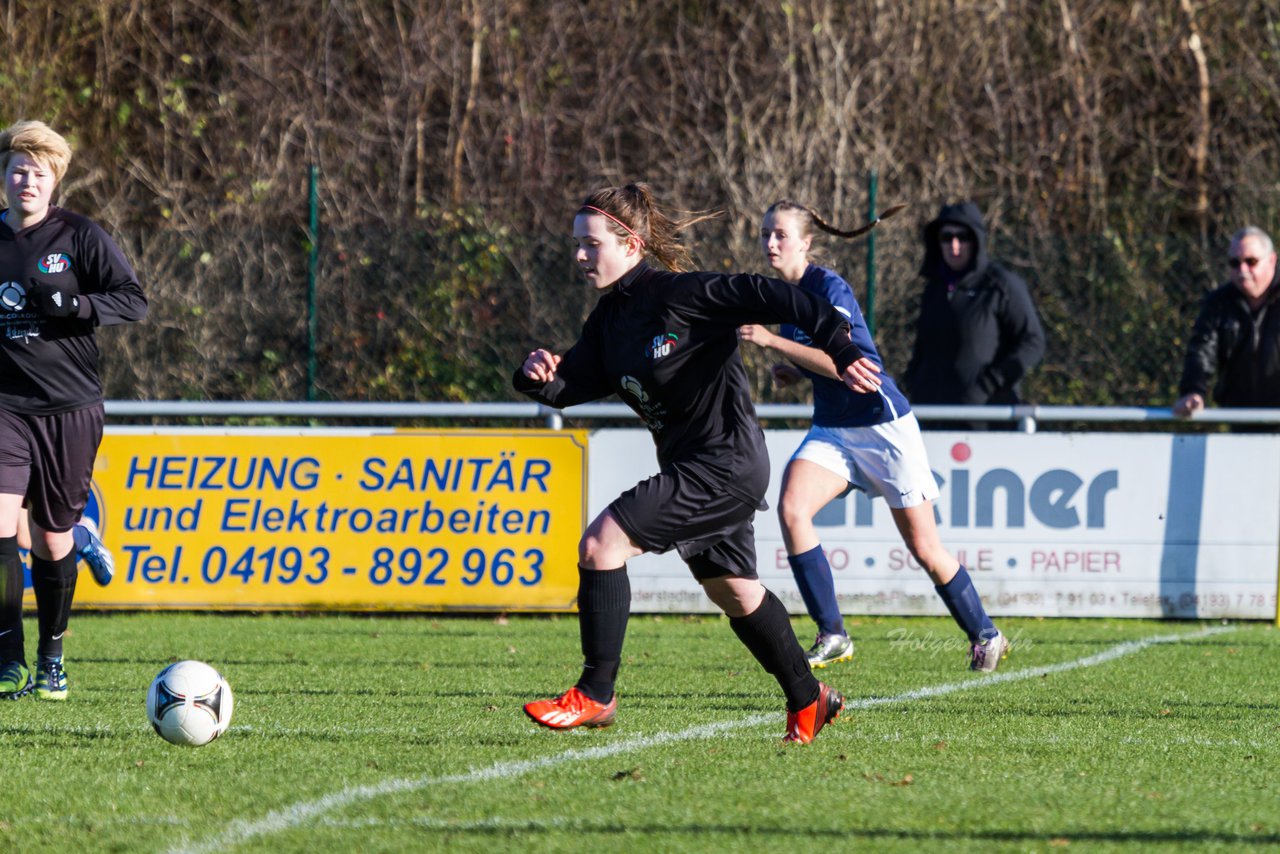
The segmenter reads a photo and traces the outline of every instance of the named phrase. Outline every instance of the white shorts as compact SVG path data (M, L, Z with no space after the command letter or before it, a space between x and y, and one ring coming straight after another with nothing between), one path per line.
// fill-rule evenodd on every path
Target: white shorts
M892 421L872 426L832 428L812 426L791 460L807 460L845 479L854 487L872 496L882 496L892 508L908 508L939 497L939 489L929 465L918 421L912 412Z

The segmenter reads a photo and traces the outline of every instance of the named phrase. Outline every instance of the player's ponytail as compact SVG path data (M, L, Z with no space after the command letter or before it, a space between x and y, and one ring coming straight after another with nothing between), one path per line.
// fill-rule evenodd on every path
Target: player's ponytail
M787 212L796 214L802 222L804 236L811 234L814 228L836 237L845 238L857 237L867 233L881 221L894 215L903 209L905 205L895 205L887 209L878 217L866 224L850 230L842 230L827 222L810 207L793 200L784 199L775 202L766 210L765 215L777 212Z

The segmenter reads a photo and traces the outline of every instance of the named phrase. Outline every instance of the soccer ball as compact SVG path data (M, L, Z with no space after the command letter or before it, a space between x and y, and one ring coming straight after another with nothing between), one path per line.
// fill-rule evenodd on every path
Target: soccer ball
M177 745L200 746L208 743L226 731L232 718L233 696L229 684L213 667L200 661L184 660L170 665L161 671L150 685L146 702L148 717L156 732L167 741Z

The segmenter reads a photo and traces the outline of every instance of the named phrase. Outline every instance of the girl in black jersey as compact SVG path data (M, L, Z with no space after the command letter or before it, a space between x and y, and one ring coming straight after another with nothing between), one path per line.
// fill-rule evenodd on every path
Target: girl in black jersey
M581 679L560 697L526 704L525 710L536 722L552 728L608 726L614 719L618 702L614 690L629 611L630 589L624 562L643 553L677 550L709 597L729 618L731 627L764 668L777 679L787 699L787 741L808 742L841 711L843 697L814 678L782 603L757 581L752 521L763 500L769 477L768 458L738 349L737 328L746 323L792 323L809 332L815 345L830 355L849 388L866 393L877 389L879 368L850 341L848 321L828 303L782 281L752 275L687 272L691 258L676 237L686 226L715 214L700 214L679 221L655 202L647 184L633 184L593 192L573 219L577 261L588 282L602 294L575 344L562 355L535 348L513 377L516 389L557 409L616 394L643 418L655 441L661 472L620 495L590 523L579 543L579 623L584 662ZM668 270L650 267L645 255L652 256Z
M53 195L71 160L71 151L64 138L39 121L21 121L0 132L0 168L4 174L6 206L0 213L0 698L18 698L34 690L38 699L64 700L69 687L63 661L63 643L76 583L76 544L73 529L87 504L93 467L103 428L102 392L94 332L97 326L140 320L148 307L134 272L113 241L94 222L52 204ZM22 618L23 582L17 535L25 504L30 513L32 586L36 601L39 636L34 682L25 659Z

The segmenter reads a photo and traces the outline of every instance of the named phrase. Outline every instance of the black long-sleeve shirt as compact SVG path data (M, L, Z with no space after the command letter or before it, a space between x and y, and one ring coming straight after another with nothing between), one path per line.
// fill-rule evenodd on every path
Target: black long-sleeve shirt
M564 354L553 381L545 384L529 379L517 368L514 379L515 389L556 409L616 394L644 420L654 438L660 467L686 461L699 463L727 491L753 503L760 502L768 481L767 454L738 348L737 327L746 324L791 323L809 332L815 345L829 354L840 371L863 355L849 337L849 321L827 302L783 281L748 274L676 273L658 270L643 262L623 276L608 294L603 295L586 320L579 340Z
M25 414L49 415L77 410L102 401L102 389L98 371L99 352L94 335L95 327L141 320L147 313L147 302L130 263L103 229L86 217L52 206L44 220L16 233L5 223L0 221L0 409ZM28 305L26 291L35 283L60 285L81 296L78 315L59 319L40 315Z

